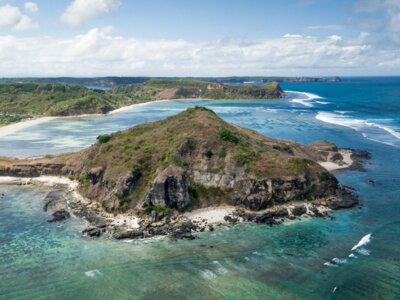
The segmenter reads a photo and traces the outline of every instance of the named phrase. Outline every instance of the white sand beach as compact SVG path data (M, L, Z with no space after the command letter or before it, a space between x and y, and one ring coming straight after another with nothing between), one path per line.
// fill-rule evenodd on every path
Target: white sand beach
M122 107L111 111L106 114L86 114L67 116L53 116L37 117L29 119L3 126L0 126L0 138L18 131L29 127L34 125L47 122L56 119L65 119L85 117L101 116L105 116L114 114L129 110L134 107L138 107L156 103L175 101L191 101L195 100L197 101L204 100L208 99L166 99L164 100L157 100L134 104Z
M231 206L222 206L220 207L210 207L202 209L198 209L194 210L191 212L187 212L183 215L193 221L200 222L204 221L205 219L208 224L220 224L227 223L224 218L225 216L230 215L231 215L235 208Z
M343 163L341 164L333 162L318 162L320 165L329 171L333 171L341 169L344 169L349 167L353 164L353 160L351 158L351 151L343 150L338 152L343 156Z
M15 132L26 128L37 124L47 122L54 119L59 118L57 117L40 117L36 118L30 119L0 127L0 137L2 137L11 134Z

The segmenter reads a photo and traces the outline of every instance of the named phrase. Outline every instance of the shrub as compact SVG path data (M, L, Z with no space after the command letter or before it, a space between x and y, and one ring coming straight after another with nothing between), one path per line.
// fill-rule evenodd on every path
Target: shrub
M111 138L112 137L108 134L103 134L105 135L99 135L97 138L97 140L101 143L107 143Z
M221 129L220 134L220 136L224 141L228 141L232 143L237 144L239 143L239 139L235 134L230 131L226 129Z
M235 152L233 155L233 159L238 163L243 166L243 165L247 164L253 160L256 156L256 154L252 151L248 149L240 149L239 151L235 151Z
M165 210L165 207L161 206L162 205L157 205L155 208L156 212L161 212Z
M190 150L192 150L196 149L197 145L198 145L197 141L193 138L189 138L187 141L187 145Z
M141 178L142 174L142 172L140 166L136 165L132 168L131 172L134 179L137 180L140 178Z
M294 153L292 148L290 147L292 146L286 145L281 145L283 146L277 145L272 145L273 149L280 151L286 152L287 153L292 154Z
M193 211L193 207L190 205L189 205L186 207L186 211L191 212Z
M90 186L90 181L86 173L82 175L81 174L80 181L82 185L83 192L87 192Z
M205 153L205 156L210 159L213 155L213 152L211 150L207 150Z
M197 191L193 186L189 186L188 188L189 198L192 200L198 199L198 195Z
M331 177L330 173L327 171L323 171L325 172L321 173L319 177L320 181L324 182L329 180Z
M223 148L219 151L219 157L222 158L226 157L226 150L227 149Z
M154 206L150 205L146 206L144 209L144 213L148 215L150 215L153 210L154 210Z

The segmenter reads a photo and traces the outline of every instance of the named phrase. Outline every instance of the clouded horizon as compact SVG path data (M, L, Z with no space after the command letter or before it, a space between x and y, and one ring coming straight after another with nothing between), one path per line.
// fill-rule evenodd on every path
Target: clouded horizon
M115 76L231 76L258 75L263 76L400 75L400 0L295 0L291 1L221 0L204 0L200 1L168 0L135 1L121 0L88 0L32 1L0 0L0 77Z

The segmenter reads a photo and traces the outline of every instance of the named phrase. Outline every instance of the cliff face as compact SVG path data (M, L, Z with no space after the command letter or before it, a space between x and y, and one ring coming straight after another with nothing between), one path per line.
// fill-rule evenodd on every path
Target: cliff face
M80 180L80 189L83 195L96 202L109 211L168 209L184 210L226 204L238 206L255 211L261 210L290 202L305 202L334 207L340 207L343 191L335 178L315 161L333 159L336 148L329 144L303 145L288 141L271 139L251 130L245 129L225 122L213 112L205 108L195 107L162 121L140 125L125 131L99 137L99 142L78 153L62 155L49 159L22 161L8 159L0 160L0 176L24 176L57 175L71 176ZM356 204L356 200L341 206L350 206Z

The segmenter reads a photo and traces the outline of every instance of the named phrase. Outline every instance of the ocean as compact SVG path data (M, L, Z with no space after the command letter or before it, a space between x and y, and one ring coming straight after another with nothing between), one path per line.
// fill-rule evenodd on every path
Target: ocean
M328 139L339 146L369 150L373 158L365 164L367 172L342 170L335 173L340 182L354 188L362 201L362 207L332 213L333 219L309 219L288 222L272 227L261 225L244 224L231 227L219 227L213 232L200 233L195 241L174 241L163 239L117 241L105 238L89 239L80 237L81 221L75 218L61 224L47 223L49 215L42 210L46 188L23 186L0 186L0 299L400 299L400 77L351 77L337 83L285 83L281 85L288 95L284 99L248 101L180 101L155 103L134 107L116 114L51 120L0 136L0 155L26 157L79 150L93 143L97 135L124 129L133 125L161 119L195 105L207 106L224 119L244 127L249 127L271 137L289 139L304 143Z

